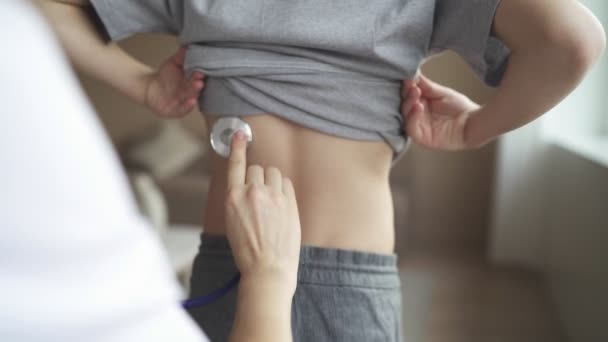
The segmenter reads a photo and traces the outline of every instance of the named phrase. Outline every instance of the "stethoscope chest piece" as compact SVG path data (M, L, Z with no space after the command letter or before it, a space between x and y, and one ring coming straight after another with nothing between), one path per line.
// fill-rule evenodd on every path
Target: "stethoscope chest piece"
M214 151L225 158L229 158L230 153L233 134L240 130L245 134L249 145L253 140L253 134L250 125L246 122L237 117L222 117L215 122L212 128L210 136L210 142Z

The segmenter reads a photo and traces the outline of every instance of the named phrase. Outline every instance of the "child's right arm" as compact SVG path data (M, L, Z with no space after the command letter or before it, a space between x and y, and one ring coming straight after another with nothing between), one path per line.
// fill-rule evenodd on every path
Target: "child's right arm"
M203 75L198 73L187 79L182 67L184 51L180 50L156 71L137 60L125 52L115 43L107 43L93 23L88 11L92 10L89 0L39 0L37 3L51 23L69 57L78 69L108 84L136 102L148 107L162 116L169 117L181 116L189 112L194 108L199 93L203 86Z
M605 47L606 39L602 26L594 15L576 0L503 0L499 6L494 23L495 34L508 45L512 52L505 74L496 94L469 120L465 136L469 145L474 146L480 145L499 135L519 127L535 119L552 108L574 89L594 63L599 59Z

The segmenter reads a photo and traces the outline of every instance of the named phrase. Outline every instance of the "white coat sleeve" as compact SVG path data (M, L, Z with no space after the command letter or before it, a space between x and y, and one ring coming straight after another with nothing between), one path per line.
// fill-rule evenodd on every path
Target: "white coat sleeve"
M206 341L205 336L179 306L178 289L159 242L138 213L119 164L109 142L47 26L30 5L23 1L0 1L0 41L2 45L0 58L0 341L114 342L123 341Z

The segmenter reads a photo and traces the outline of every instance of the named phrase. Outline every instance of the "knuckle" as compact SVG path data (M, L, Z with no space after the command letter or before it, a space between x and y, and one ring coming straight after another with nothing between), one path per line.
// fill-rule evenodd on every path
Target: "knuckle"
M231 153L230 156L230 161L233 167L237 167L242 165L244 161L242 156L240 154L236 153Z
M259 202L263 199L264 195L264 190L262 186L258 184L252 184L249 188L247 194L248 199L254 202Z
M286 205L286 199L283 193L279 191L271 191L270 196L273 202L282 208L283 207Z
M233 187L228 190L226 198L226 206L229 207L235 207L238 202L239 202L241 195L240 196L240 191L236 188Z

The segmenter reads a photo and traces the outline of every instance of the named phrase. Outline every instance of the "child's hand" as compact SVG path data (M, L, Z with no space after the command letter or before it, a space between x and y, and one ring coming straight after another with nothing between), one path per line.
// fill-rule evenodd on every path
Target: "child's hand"
M405 128L411 139L418 144L432 149L447 150L459 150L468 148L465 136L465 127L472 113L479 109L479 105L472 101L464 95L452 89L438 84L421 75L418 81L408 80L404 82L402 92L403 99L401 111L405 121Z
M196 72L187 80L183 65L186 51L186 47L181 47L175 54L164 62L155 73L150 76L146 83L145 100L145 105L163 117L168 118L175 118L184 116L192 110L196 104L200 92L204 85L204 76L201 72Z

